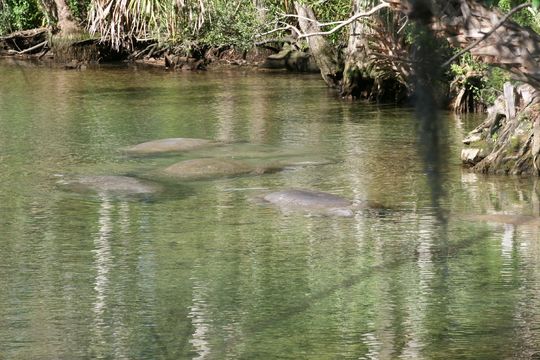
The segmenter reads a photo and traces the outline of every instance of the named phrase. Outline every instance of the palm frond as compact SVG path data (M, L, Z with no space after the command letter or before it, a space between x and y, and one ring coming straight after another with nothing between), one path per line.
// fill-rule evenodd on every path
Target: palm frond
M94 34L99 34L103 40L109 41L114 49L131 48L135 39L148 39L175 38L179 31L188 31L196 35L209 19L207 0L93 0L89 13L89 33Z

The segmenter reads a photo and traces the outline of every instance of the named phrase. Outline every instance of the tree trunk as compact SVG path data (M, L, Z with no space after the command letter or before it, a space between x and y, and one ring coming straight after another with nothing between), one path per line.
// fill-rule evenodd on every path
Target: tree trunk
M329 87L334 88L339 88L342 75L342 71L339 63L337 51L332 47L331 47L323 36L309 36L307 40L312 54L324 80ZM296 11L299 17L299 24L302 32L307 34L311 33L320 32L320 29L316 22L316 18L312 9L306 5L295 2Z
M75 20L72 14L65 1L66 0L54 0L57 8L58 20L57 25L62 35L66 35L80 33L81 29Z
M48 19L56 20L56 25L61 35L67 35L80 33L81 29L75 20L65 0L42 0L42 4L44 9L47 14Z
M408 58L409 46L406 40L405 33L397 31L405 25L405 17L382 10L366 18L361 18L350 24L348 46L346 52L343 79L340 94L346 98L362 98L379 101L400 102L406 98L411 92L408 81L411 70L410 63L402 60ZM374 8L380 2L377 0L353 0L353 14L365 13Z
M265 23L267 15L267 10L265 6L265 0L253 0L253 4L257 12L257 17L261 24Z
M461 158L464 164L472 167L476 172L521 175L540 175L540 93L529 85L522 85L516 88L508 83L505 86L505 93L500 96L492 107L488 108L488 118L470 133L463 141L467 147L462 150Z
M367 36L371 29L366 23L367 19L360 19L350 24L349 31L350 35L346 52L342 86L340 92L343 97L350 98L356 98L362 95L366 88L366 84L370 89L374 82L374 78L370 73L369 50L368 40ZM354 0L353 5L353 14L359 12L363 12L376 5L374 0ZM364 92L363 97L368 97L368 94Z

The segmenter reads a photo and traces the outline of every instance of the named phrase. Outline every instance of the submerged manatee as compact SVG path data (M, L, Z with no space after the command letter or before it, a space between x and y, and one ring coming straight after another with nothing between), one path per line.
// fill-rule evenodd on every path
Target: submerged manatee
M58 183L74 191L81 192L91 191L92 192L109 194L114 195L141 195L154 193L161 190L161 186L126 176L82 176L71 180L63 180Z
M224 177L240 175L255 174L261 174L278 171L281 168L272 166L254 166L242 161L219 158L204 158L202 159L195 159L182 161L172 165L165 169L164 168L164 173L169 176L182 179L199 179L219 177Z
M139 155L146 155L166 153L180 152L198 149L218 145L219 143L211 140L191 138L169 138L167 139L163 139L151 141L139 144L125 149L128 154Z
M328 193L316 191L299 189L289 189L268 194L263 197L264 200L279 207L282 211L298 211L318 215L345 217L352 217L356 211L368 207L367 203L356 204L345 198Z

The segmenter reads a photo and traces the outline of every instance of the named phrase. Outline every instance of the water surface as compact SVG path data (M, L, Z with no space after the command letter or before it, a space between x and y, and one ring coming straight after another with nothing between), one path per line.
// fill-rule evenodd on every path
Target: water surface
M440 180L446 193L434 203L416 140L416 125L413 110L338 101L317 77L235 72L177 73L120 68L73 71L0 65L0 359L496 359L529 359L540 352L540 241L538 221L523 225L485 222L478 214L538 215L540 201L535 180L475 176L459 168L459 144L464 132L474 126L474 121L445 115L444 163ZM292 187L325 191L352 199L377 201L391 209L383 214L358 213L354 218L317 217L302 213L282 213L257 201L262 193ZM199 181L164 181L155 172L181 160L200 157L227 157L259 164L289 164L283 172ZM126 175L157 181L164 190L154 195L134 196L72 191L60 185L65 178L98 175ZM167 156L129 157L120 149L145 141L172 137L192 137L224 141L226 146Z

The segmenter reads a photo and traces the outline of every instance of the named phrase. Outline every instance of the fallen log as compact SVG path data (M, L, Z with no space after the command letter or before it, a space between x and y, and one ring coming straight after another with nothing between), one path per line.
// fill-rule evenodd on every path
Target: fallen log
M19 55L39 52L48 44L49 38L49 30L46 28L38 28L35 29L19 31L0 37L0 52L9 55Z

